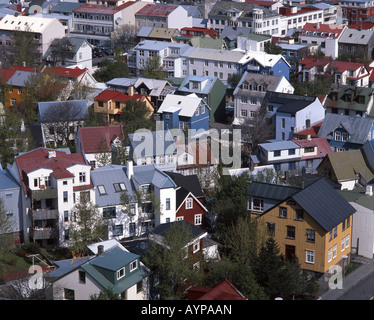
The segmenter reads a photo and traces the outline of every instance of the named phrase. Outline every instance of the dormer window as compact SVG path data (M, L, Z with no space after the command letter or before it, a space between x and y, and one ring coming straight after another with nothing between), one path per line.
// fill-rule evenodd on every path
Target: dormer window
M344 133L344 131L341 136L341 141L343 142L347 142L348 140L348 133Z
M122 268L117 271L117 280L118 280L125 276L125 267Z
M135 260L131 262L130 265L130 272L131 272L137 269L138 265L138 264L137 260Z

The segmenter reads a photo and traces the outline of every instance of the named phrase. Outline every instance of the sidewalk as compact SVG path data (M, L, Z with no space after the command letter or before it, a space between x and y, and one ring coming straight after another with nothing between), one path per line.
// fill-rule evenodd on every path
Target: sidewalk
M337 300L347 291L348 291L357 284L363 279L369 275L374 272L374 259L361 258L356 256L351 260L356 262L363 263L359 267L344 277L343 289L329 289L327 281L326 280L321 289L321 290L326 292L321 294L319 300Z

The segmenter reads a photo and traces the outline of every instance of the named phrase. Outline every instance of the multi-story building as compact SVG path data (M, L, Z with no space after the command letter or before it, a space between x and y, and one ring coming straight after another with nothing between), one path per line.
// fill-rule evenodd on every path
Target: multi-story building
M371 28L366 30L362 30L362 28L354 29L346 28L340 38L338 46L339 54L340 55L346 54L352 57L357 57L372 60L374 56L374 32Z
M278 245L281 254L287 259L292 259L297 258L302 269L319 274L326 274L332 266L337 265L341 267L346 266L349 261L351 252L352 220L352 215L357 211L323 178L320 179L288 197L280 203L264 212L261 216L262 221L266 222L269 234L273 237Z
M13 177L22 187L22 192L23 203L22 214L25 219L23 222L23 234L25 242L33 241L38 243L43 246L62 246L67 244L69 239L68 229L71 218L72 211L76 203L83 197L87 200L95 204L94 190L91 181L90 174L91 166L86 163L83 154L79 153L72 154L61 151L43 148L38 148L23 154L16 157L13 165L8 165L8 170Z
M339 4L342 10L342 15L344 20L347 21L348 25L353 25L358 24L362 22L374 14L374 6L372 1L366 0L339 0Z

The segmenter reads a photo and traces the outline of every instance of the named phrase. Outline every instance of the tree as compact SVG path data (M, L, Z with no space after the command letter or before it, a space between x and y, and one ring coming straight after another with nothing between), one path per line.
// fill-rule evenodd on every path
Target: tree
M242 74L238 73L233 73L235 74L229 74L228 77L227 81L231 89L234 90L237 86L240 80L241 80Z
M95 159L97 162L99 166L103 166L107 165L111 163L112 156L111 155L111 149L107 144L107 142L105 138L103 137L98 144L97 148L97 152L95 155Z
M153 79L158 79L162 80L166 79L167 75L165 71L163 71L161 63L161 59L160 56L156 55L156 56L148 58L145 63L141 71L143 77Z
M87 196L81 192L80 198L78 202L74 207L71 214L72 218L68 229L69 235L69 239L72 245L72 249L76 255L83 255L88 245L97 241L100 239L105 239L107 236L107 229L108 227L106 222L103 218L97 207L90 201L89 201Z
M16 231L15 228L15 221L13 215L10 215L6 208L4 204L4 200L0 197L0 251L7 250L11 246L13 237L12 238L11 234Z
M113 293L113 291L110 287L109 289L101 291L99 294L95 294L90 296L90 300L121 300L120 296L117 294Z
M112 62L105 58L100 64L99 68L93 75L96 80L100 82L106 82L114 78L126 78L130 76L130 74L122 53L122 50L118 49L115 52L114 58Z
M145 102L143 102L133 99L126 102L126 106L121 110L122 112L120 116L120 120L123 126L124 137L127 137L128 133L133 133L137 130L142 129L147 129L151 130L151 131L155 129L155 122L152 118L153 110L149 109Z
M64 66L67 60L72 59L74 55L72 51L73 50L73 46L69 39L67 38L63 38L61 39L54 39L50 45L50 53L49 57L48 62L52 63L53 66Z
M20 113L16 108L12 107L5 110L5 114L0 121L0 150L1 164L4 169L8 163L12 164L15 156L22 152L25 152L33 149L35 144L31 134L29 130L24 129L23 117Z
M185 223L174 222L169 229L163 236L162 243L153 242L150 249L144 257L144 264L151 269L153 273L159 280L156 288L160 294L162 300L175 300L183 298L186 283L192 281L197 272L197 271L192 268L193 257L185 251L187 250L186 245L192 240L192 235L190 230Z
M125 52L127 52L135 46L137 41L136 35L137 33L135 25L125 24L121 25L114 30L111 34L110 39L111 37L111 42L112 48L116 48L118 47L123 48Z
M282 54L282 48L274 43L273 44L270 40L269 42L266 42L264 46L264 51L269 54Z

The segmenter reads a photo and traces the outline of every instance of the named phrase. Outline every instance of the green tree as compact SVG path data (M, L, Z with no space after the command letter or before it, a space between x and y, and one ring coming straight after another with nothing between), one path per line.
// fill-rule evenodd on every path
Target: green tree
M143 77L153 79L158 79L162 80L166 79L167 75L162 69L161 60L160 56L156 55L156 56L148 58L145 63L141 71Z
M122 49L116 49L113 61L109 61L108 59L105 59L100 63L99 68L93 75L96 80L100 82L106 82L111 80L114 78L126 78L130 76L129 70L122 54Z
M113 291L110 287L109 289L101 291L99 294L95 294L90 296L90 300L121 300L120 296L117 294L113 293Z
M71 221L68 230L72 249L76 255L83 255L88 244L94 243L100 239L105 239L107 236L108 225L96 206L92 202L88 200L88 195L81 192L79 201L72 210L71 215Z
M241 79L242 75L241 73L235 73L233 74L229 74L228 77L227 81L229 85L232 90L236 90L235 89Z
M187 253L187 244L192 240L192 235L190 230L184 222L173 222L170 228L163 236L162 243L153 241L151 247L144 258L144 263L159 280L156 288L160 294L162 300L175 300L183 298L186 284L192 282L198 271L194 270L192 267L193 262L195 262L194 257Z
M274 43L273 43L270 41L265 43L264 48L265 52L269 54L282 54L282 48Z
M15 229L16 225L15 224L14 215L9 214L4 204L4 200L0 197L0 251L7 250L12 244L12 240L13 238L11 234L16 231Z

